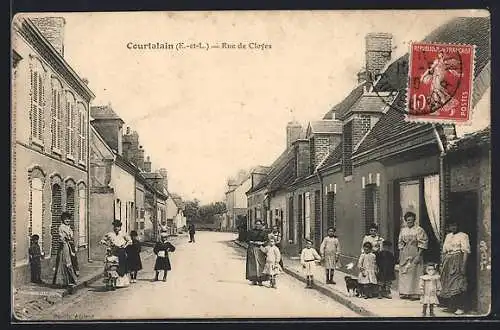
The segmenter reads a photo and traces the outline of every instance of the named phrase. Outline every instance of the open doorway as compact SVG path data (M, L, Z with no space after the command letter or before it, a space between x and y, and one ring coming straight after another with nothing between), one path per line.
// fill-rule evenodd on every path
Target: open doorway
M460 231L466 233L469 237L471 252L468 259L466 272L468 287L466 295L468 297L466 309L477 309L477 275L478 263L477 250L478 196L476 191L466 191L464 192L451 192L449 195L449 204L450 220L457 223Z

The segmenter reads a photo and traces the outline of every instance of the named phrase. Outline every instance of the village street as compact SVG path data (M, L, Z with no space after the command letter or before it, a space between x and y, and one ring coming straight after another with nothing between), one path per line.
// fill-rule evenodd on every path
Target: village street
M100 280L65 298L59 306L42 317L44 319L74 320L91 319L147 319L237 317L243 318L300 317L357 317L358 315L344 306L314 290L306 290L303 283L285 274L279 276L277 289L250 285L245 279L245 250L236 248L233 241L237 236L233 233L207 232L197 232L195 245L188 243L186 238L176 241L176 251L171 253L172 271L168 276L167 282L153 282L154 272L154 256L143 260L143 269L138 276L138 282L128 287L106 292L102 290L103 284Z

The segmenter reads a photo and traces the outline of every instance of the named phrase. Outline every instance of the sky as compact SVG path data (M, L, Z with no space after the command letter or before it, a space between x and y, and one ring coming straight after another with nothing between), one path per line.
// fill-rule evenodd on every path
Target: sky
M92 105L111 104L115 111L131 129L139 133L140 143L151 158L153 169L166 168L169 174L169 190L187 199L198 198L203 204L224 199L227 177L236 175L240 169L248 169L257 165L270 165L286 147L286 123L295 119L305 126L310 120L320 120L330 108L343 99L356 84L356 74L364 65L364 36L370 32L388 32L393 34L393 60L407 52L409 41L422 39L431 31L453 17L485 14L480 11L342 11L290 12L185 12L78 13L56 14L65 17L65 59L80 76L89 79L89 88L97 95ZM129 42L136 43L220 42L269 44L271 49L260 50L242 49L135 50L126 48Z

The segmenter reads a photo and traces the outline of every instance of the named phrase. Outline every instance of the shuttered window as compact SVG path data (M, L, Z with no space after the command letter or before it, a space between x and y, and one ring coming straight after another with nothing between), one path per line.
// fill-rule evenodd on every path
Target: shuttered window
M51 136L52 148L60 151L62 148L62 139L63 133L62 120L63 116L62 101L62 87L59 81L53 78L52 83L52 88L51 111Z
M43 122L44 115L43 111L45 94L44 87L44 71L41 63L35 60L31 66L30 74L31 78L31 90L30 88L31 100L30 116L31 124L31 135L32 139L42 144L43 138L43 128L44 120Z
M75 119L75 101L73 95L67 91L66 96L66 110L66 133L65 137L66 149L65 149L67 156L73 157L75 153L75 131L74 127Z
M78 159L82 162L86 162L87 144L86 133L87 135L87 127L86 110L83 104L79 103L78 106Z

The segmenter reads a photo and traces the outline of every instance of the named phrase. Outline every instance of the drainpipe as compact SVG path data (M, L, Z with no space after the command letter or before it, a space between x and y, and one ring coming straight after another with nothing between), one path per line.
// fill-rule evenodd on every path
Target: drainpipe
M87 170L86 201L86 224L87 254L89 264L94 261L91 259L90 232L90 193L91 189L90 168L90 120L87 120L86 135L87 150L86 151ZM89 119L89 111L87 111L87 119ZM89 106L90 108L90 103Z
M436 124L433 124L433 129L438 145L440 153L439 158L439 173L440 187L439 185L440 193L440 231L441 233L440 242L442 245L444 238L444 232L446 217L446 198L445 198L447 182L446 181L446 175L445 158L446 154L444 146L440 137L437 131Z
M321 227L320 234L320 242L323 238L323 223L324 219L323 214L323 179L319 170L319 168L316 172L316 174L319 180L320 184L320 227Z

